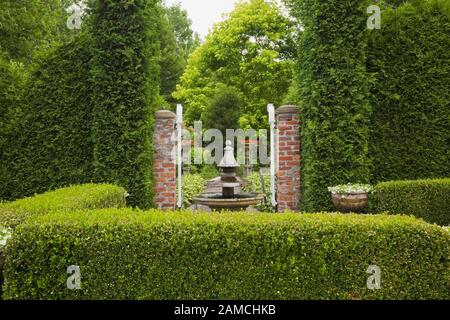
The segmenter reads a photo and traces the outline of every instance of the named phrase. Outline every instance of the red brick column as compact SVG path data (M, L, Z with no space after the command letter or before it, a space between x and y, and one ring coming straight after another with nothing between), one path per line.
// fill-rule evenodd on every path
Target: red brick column
M300 129L299 108L296 106L283 106L276 110L278 137L278 161L277 184L277 193L278 211L281 212L288 210L299 211L300 189L300 160L301 156L300 149Z
M155 194L155 203L158 208L164 210L168 210L175 209L176 205L176 162L174 150L176 145L176 141L174 133L175 128L176 116L173 112L163 110L157 112L155 118L155 125L153 135L153 151L154 149L153 160L154 188Z

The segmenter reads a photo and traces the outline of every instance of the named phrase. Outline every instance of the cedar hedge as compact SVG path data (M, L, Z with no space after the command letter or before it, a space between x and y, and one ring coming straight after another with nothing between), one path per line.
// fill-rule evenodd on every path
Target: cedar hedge
M376 78L371 87L371 102L373 109L369 148L369 154L373 164L372 183L394 180L409 180L446 177L450 176L450 142L449 138L450 122L450 2L446 0L410 1L396 9L387 9L382 12L382 25L380 30L374 30L370 34L367 63L369 72Z
M398 213L410 214L423 219L431 223L436 223L443 226L450 226L450 178L445 179L430 179L411 181L393 181L380 183L375 187L377 202L377 210Z
M119 208L125 207L126 203L126 192L123 188L106 184L87 184L83 185L73 186L52 191L32 197L18 200L13 202L0 204L0 226L13 228L25 221L27 217L34 215L43 215L55 211L72 211L84 209Z
M333 205L327 189L330 186L351 182L356 183L368 183L370 178L370 162L368 156L369 128L371 111L369 103L369 79L365 68L367 40L366 23L367 18L366 9L370 1L360 0L331 0L327 1L317 0L287 0L291 12L304 27L299 44L297 73L299 89L302 125L302 195L301 208L305 211L333 210Z
M13 179L14 175L13 163L11 155L11 141L14 141L13 128L13 121L16 110L20 107L23 90L24 76L23 77L24 70L21 65L9 61L4 54L0 51L0 199L11 198L12 189L10 183Z
M112 183L125 187L130 194L129 204L144 209L153 206L152 175L152 138L153 116L156 99L159 93L159 48L157 27L159 22L157 0L98 0L93 4L92 13L94 48L93 68L92 73L95 86L92 135L94 142L94 181Z
M152 148L151 143L154 107L159 91L159 58L158 25L160 12L157 8L158 0L89 0L89 17L83 24L83 29L69 42L47 52L31 67L31 76L25 87L23 106L11 106L18 110L13 120L7 122L13 127L6 133L0 128L1 165L0 170L0 199L10 201L68 185L92 182L111 183L125 187L130 193L129 204L143 208L152 206L153 200L151 177ZM3 74L3 61L0 60L0 101L3 96L2 80L10 81Z
M18 228L6 248L4 299L268 299L450 299L449 284L450 275L450 233L441 227L408 216L370 215L307 214L203 213L180 212L172 213L156 211L143 212L130 209L108 209L95 211L57 212L48 215L32 217ZM366 284L369 276L366 272L370 264L381 267L381 290L369 290ZM81 290L69 290L66 286L68 278L67 268L72 265L80 266L81 275Z
M38 65L34 67L25 89L24 103L15 116L15 121L8 139L8 157L5 162L14 174L4 181L0 196L4 200L14 200L72 184L89 183L92 179L93 146L91 137L93 84L89 75L92 57L92 41L88 33L84 33L65 45L51 51L45 56L40 58Z

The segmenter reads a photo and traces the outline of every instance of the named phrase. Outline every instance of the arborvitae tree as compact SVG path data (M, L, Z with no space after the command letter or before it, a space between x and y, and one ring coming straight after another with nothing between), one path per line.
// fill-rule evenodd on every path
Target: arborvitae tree
M366 23L367 17L366 12L369 2L364 0L288 0L292 12L304 26L304 31L300 39L298 65L297 71L301 104L302 134L302 209L307 211L332 210L333 206L327 188L336 184L349 183L368 183L370 176L370 163L368 155L369 128L371 109L369 102L369 79L365 68L367 36Z
M94 47L94 67L93 72L95 87L93 119L94 159L94 177L97 182L103 181L117 184L126 188L130 195L128 200L130 205L145 208L152 206L152 161L151 145L154 107L154 103L159 93L159 48L157 27L159 22L157 0L98 0L92 12Z

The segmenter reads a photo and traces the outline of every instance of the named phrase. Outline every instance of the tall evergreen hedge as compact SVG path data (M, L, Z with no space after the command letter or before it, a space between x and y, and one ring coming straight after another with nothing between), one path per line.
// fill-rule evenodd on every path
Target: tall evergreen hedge
M372 99L373 111L370 138L370 156L374 165L372 178L374 182L393 180L445 177L450 177L450 62L450 2L446 0L423 0L405 4L395 9L389 9L382 12L382 28L373 32L369 42L368 71L374 73L376 77L372 91Z
M14 199L72 184L88 182L92 180L93 147L91 138L92 108L91 100L93 89L90 72L92 58L91 41L89 34L85 34L53 51L42 58L30 77L25 87L24 102L22 106L15 116L13 128L8 141L8 148L10 152L7 160L12 166L13 173L2 195L4 199Z
M366 12L369 2L364 0L332 0L328 1L314 0L288 0L293 14L305 27L299 43L298 73L301 104L302 134L302 179L303 183L301 208L308 211L332 209L332 202L326 187L349 182L368 182L370 177L370 164L368 155L369 128L371 109L369 102L369 79L365 68L367 39L366 24L367 16Z
M18 108L13 121L7 121L13 129L6 135L0 132L0 146L8 145L8 152L2 152L2 162L9 165L1 167L0 199L10 200L73 184L85 183L93 181L115 183L127 189L130 194L129 205L145 208L152 205L151 170L151 147L153 106L159 91L158 53L159 49L157 33L160 12L157 8L158 0L94 0L89 2L89 17L84 20L81 32L71 41L42 55L33 67L26 89L23 106ZM8 78L2 76L0 91L4 92L2 84L8 82ZM5 67L2 61L0 69L3 76Z
M24 69L22 65L11 62L7 57L7 55L0 52L0 199L5 198L9 198L12 190L11 185L11 180L14 175L13 164L11 160L11 142L14 136L13 132L15 113L20 109L21 103L21 99L23 92L23 84L25 79L23 75Z
M130 195L128 204L144 208L152 205L151 172L151 135L153 108L159 91L158 56L159 46L156 26L158 25L157 0L97 0L92 13L94 46L94 57L93 80L95 84L93 119L94 161L94 179L98 182L107 182L114 183L126 188Z

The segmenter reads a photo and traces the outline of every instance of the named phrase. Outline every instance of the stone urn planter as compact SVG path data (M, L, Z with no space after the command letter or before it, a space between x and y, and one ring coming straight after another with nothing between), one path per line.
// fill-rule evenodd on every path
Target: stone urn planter
M344 213L353 212L360 212L367 207L368 203L368 194L374 189L370 185L350 184L328 188L331 193L333 203L337 210Z

